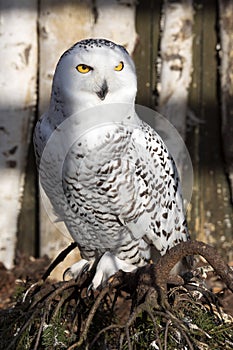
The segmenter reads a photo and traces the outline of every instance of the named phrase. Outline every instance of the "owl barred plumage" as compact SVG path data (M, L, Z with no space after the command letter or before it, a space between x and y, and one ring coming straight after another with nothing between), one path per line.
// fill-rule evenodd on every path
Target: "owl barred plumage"
M65 223L73 239L77 242L83 259L71 267L70 271L75 275L79 274L87 264L91 266L95 259L101 256L93 282L95 288L103 283L118 270L131 271L166 253L168 249L182 241L186 241L189 237L183 206L180 183L175 164L164 143L158 134L137 116L134 110L134 106L137 87L134 63L123 47L103 39L87 39L76 44L62 55L55 72L49 110L38 123L35 130L34 139L36 155L39 163L47 143L54 131L62 133L61 125L73 115L77 115L77 125L81 127L85 122L85 111L91 109L94 122L89 129L85 128L75 134L75 141L67 152L63 165L62 178L56 178L56 157L40 171L43 186L57 214ZM59 195L54 189L60 180L64 194ZM184 261L178 264L176 271L180 271L185 265Z

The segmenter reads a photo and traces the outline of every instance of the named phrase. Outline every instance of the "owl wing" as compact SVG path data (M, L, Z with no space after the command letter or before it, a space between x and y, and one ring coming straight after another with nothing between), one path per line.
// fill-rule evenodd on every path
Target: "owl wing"
M135 130L132 136L132 142L136 151L135 156L137 157L134 181L140 185L140 191L137 200L140 204L142 210L139 212L137 217L129 221L126 217L125 222L131 231L136 235L144 233L144 237L152 244L163 254L169 249L181 241L185 241L189 238L183 205L182 193L181 186L176 166L174 161L166 146L161 138L150 126L143 122L141 122L140 128Z
M62 132L57 131L55 126L51 122L54 116L50 116L46 111L38 121L34 130L33 139L36 161L39 174L39 183L43 190L41 193L43 201L49 216L55 221L64 221L64 212L69 209L62 187L62 179L60 175L60 170L63 159L59 159L63 149L60 143L61 135ZM56 137L55 133L60 135Z

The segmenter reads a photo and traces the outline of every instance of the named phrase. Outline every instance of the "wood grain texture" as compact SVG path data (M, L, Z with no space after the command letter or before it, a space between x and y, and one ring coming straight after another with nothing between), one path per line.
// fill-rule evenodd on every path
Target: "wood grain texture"
M219 0L220 20L219 24L220 32L220 41L221 47L220 56L221 66L220 70L221 76L221 96L222 118L222 136L224 152L225 157L226 169L228 176L231 189L231 200L233 204L233 134L233 2L230 0Z
M140 1L137 6L136 17L136 27L138 34L138 38L133 57L136 67L138 84L137 103L147 107L154 108L156 104L157 94L157 63L159 46L160 30L160 21L162 1L144 0L146 1Z
M194 54L193 61L194 65L193 76L189 100L189 105L195 115L199 119L187 134L187 140L193 163L195 180L189 220L189 225L191 228L192 236L197 239L214 245L225 255L227 255L229 260L232 259L232 207L230 204L229 188L224 170L224 165L222 155L221 130L221 112L218 88L218 63L216 57L216 47L217 43L216 26L216 4L211 4L204 6L202 1L195 1L195 10L194 27L195 37L193 45L193 50Z
M184 1L164 1L161 25L161 43L160 47L161 63L161 67L159 93L159 110L176 128L184 140L186 135L186 126L187 104L189 88L191 80L192 66L192 49L193 33L192 29L193 21L193 9L191 0Z

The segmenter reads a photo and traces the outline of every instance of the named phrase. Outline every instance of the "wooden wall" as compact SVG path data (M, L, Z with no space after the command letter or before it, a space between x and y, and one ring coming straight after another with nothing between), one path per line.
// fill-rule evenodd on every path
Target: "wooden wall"
M188 212L188 218L192 237L214 244L230 259L232 259L233 215L232 203L233 161L233 108L232 104L233 84L233 0L222 0L209 2L185 0L181 1L143 0L137 2L133 0L73 0L69 1L47 0L0 1L0 46L1 74L0 119L0 259L8 267L12 267L16 250L36 256L46 254L53 257L69 242L49 220L39 198L32 143L31 144L32 127L48 105L52 79L56 64L63 51L79 40L86 37L105 37L125 46L132 55L136 64L138 79L138 94L137 103L157 109L173 123L185 140L192 159L194 174L193 196Z

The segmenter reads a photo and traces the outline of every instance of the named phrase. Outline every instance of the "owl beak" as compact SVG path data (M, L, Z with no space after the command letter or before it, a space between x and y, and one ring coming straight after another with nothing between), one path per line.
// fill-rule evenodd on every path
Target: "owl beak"
M108 91L108 86L106 81L105 79L102 85L100 90L96 92L97 96L102 100L104 100L109 90Z

